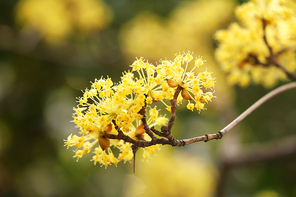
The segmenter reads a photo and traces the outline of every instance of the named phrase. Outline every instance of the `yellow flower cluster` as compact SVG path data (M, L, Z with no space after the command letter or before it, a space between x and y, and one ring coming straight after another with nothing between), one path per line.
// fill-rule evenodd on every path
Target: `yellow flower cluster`
M110 8L101 0L82 0L84 1L76 0L21 0L18 4L16 8L16 19L19 24L23 26L26 31L34 29L36 31L43 37L48 41L53 42L57 42L66 38L71 34L73 30L77 30L83 33L88 33L97 30L104 29L110 22L112 17L112 13Z
M159 124L161 126L167 123L167 119L163 116L159 115L159 110L153 104L159 101L165 104L169 108L165 101L172 99L176 88L181 88L181 93L178 98L178 103L181 103L184 99L188 101L187 108L191 110L195 108L200 111L213 97L213 89L215 80L208 71L202 72L197 75L194 74L194 69L205 62L200 58L196 58L194 67L191 71L187 72L187 66L193 59L192 53L189 52L185 53L179 53L173 61L163 60L159 65L155 66L149 63L142 58L138 59L131 65L133 71L124 72L120 82L116 84L112 82L111 78L106 78L96 79L92 84L90 89L86 89L82 97L78 99L78 104L74 111L74 122L80 130L80 136L70 134L64 144L68 147L75 146L76 148L74 157L78 159L90 152L95 145L93 160L95 164L99 163L105 166L112 163L116 165L120 160L129 161L133 158L132 144L124 141L123 139L108 139L105 135L110 134L119 136L119 132L137 141L138 140L151 141L150 137L145 131L142 119L144 114L139 114L142 108L148 109L145 119L149 128ZM148 159L159 148L158 144L153 146L145 147L143 155L144 159ZM115 157L112 150L114 148L119 149L119 156Z
M286 78L285 74L280 69L280 65L289 72L294 72L296 69L295 52L296 46L296 2L289 0L253 0L236 8L236 15L240 23L235 23L231 24L228 30L221 30L217 32L215 36L217 40L221 42L216 52L216 58L220 63L224 71L228 73L228 81L232 84L238 84L243 87L249 85L251 81L262 84L266 87L274 86L277 81Z

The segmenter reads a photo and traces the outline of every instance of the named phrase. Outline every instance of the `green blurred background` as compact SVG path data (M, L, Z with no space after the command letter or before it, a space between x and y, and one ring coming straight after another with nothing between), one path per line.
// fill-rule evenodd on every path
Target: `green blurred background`
M234 7L244 2L231 0L201 0L197 1L167 0L104 0L0 0L0 196L146 196L250 196L263 197L296 196L296 134L296 97L295 90L288 91L270 100L226 135L222 140L196 143L185 147L163 147L148 163L137 159L136 174L132 174L132 163L119 163L118 167L111 166L106 169L90 162L91 154L85 156L76 163L73 150L65 148L63 140L71 133L77 133L78 129L71 123L73 110L76 105L76 98L82 95L81 90L90 87L90 81L103 76L110 76L114 81L118 81L122 72L128 69L136 57L143 57L153 63L166 58L173 58L175 53L190 50L208 60L201 70L209 69L217 79L215 91L216 98L208 105L208 109L199 113L186 110L184 106L180 106L177 112L177 118L173 133L178 139L189 138L219 131L254 102L271 90L258 86L250 86L244 89L227 85L224 74L216 63L213 55L218 43L213 40L213 34L219 29L225 29L234 20Z

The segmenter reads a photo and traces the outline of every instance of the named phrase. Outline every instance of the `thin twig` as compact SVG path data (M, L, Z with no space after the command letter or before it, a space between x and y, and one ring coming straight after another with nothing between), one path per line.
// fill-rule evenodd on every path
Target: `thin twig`
M221 136L223 136L235 126L241 121L245 118L252 112L264 103L275 96L281 93L290 89L296 88L296 82L291 82L293 83L286 84L279 87L273 90L264 96L256 102L245 111L239 116L224 128L219 132L223 135Z
M263 34L263 39L265 43L268 48L270 55L270 57L274 55L272 48L268 43L266 35L266 31L267 21L264 19L262 19Z
M154 141L157 139L153 132L151 131L147 123L146 116L146 105L147 107L146 102L145 104L139 112L139 114L143 116L143 118L141 120L144 126L145 132L149 135L153 142Z
M171 104L171 117L168 123L168 126L162 126L161 128L161 132L164 133L166 138L170 141L172 146L180 146L180 144L172 134L172 128L174 124L176 117L177 104L177 100L178 96L182 89L182 87L178 86L175 91L173 98L173 99L170 100Z
M176 115L175 115L177 107L176 108L177 103L177 100L178 96L182 89L179 85L178 87L175 91L173 98L170 102L171 102L171 117L168 124L168 132L171 133L171 130L174 124L175 118L176 120Z

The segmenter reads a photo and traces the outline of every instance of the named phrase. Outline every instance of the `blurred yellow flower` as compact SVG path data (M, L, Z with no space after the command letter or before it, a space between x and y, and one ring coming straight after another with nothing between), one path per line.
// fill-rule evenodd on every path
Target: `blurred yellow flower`
M262 84L266 87L274 86L278 80L286 79L285 73L281 69L283 68L289 72L294 72L296 69L295 52L296 38L296 2L287 0L253 0L236 8L235 13L240 23L234 23L229 26L228 30L221 30L216 33L216 39L221 42L216 52L216 58L219 62L223 70L228 73L228 81L232 84L238 84L243 87L249 85L251 81Z
M16 13L16 19L17 23L27 30L31 29L36 31L49 42L58 42L67 38L76 30L79 32L86 34L96 30L105 29L112 19L112 11L103 1L99 0L26 0L21 0L18 4L15 11Z
M190 197L194 196L209 197L213 195L217 174L216 170L212 164L201 159L196 156L189 155L182 153L177 153L173 154L165 150L158 153L157 157L153 158L153 162L146 162L140 165L138 170L137 177L131 178L128 181L125 196L133 197L137 196L150 197L162 197L166 196L175 197Z
M255 197L280 197L280 196L276 191L270 190L264 190L262 191L261 191L257 193L255 193L257 194L253 196Z
M211 45L207 44L211 38L211 35L219 25L229 18L233 6L233 2L228 0L201 0L197 1L190 1L182 2L169 16L167 20L164 19L152 13L141 13L123 27L121 33L121 44L124 51L131 57L144 56L151 60L156 60L163 57L172 58L172 55L177 51L185 51L189 50L202 55L209 53L209 48ZM206 60L210 57L206 56Z

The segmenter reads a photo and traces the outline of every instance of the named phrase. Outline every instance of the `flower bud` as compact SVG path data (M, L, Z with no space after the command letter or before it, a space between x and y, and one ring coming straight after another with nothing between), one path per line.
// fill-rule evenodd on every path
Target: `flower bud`
M144 134L145 132L144 125L142 124L138 126L135 132L135 136L137 140L144 140Z
M139 125L136 129L135 132L136 135L144 134L145 133L144 124Z
M99 137L99 144L101 148L103 151L110 147L110 140L104 137Z
M166 79L169 87L174 88L178 86L179 84L175 81L170 79Z
M110 133L112 130L112 123L110 123L104 128L104 132Z
M181 96L182 94L183 99L189 100L193 100L192 99L190 95L186 89L182 89Z

